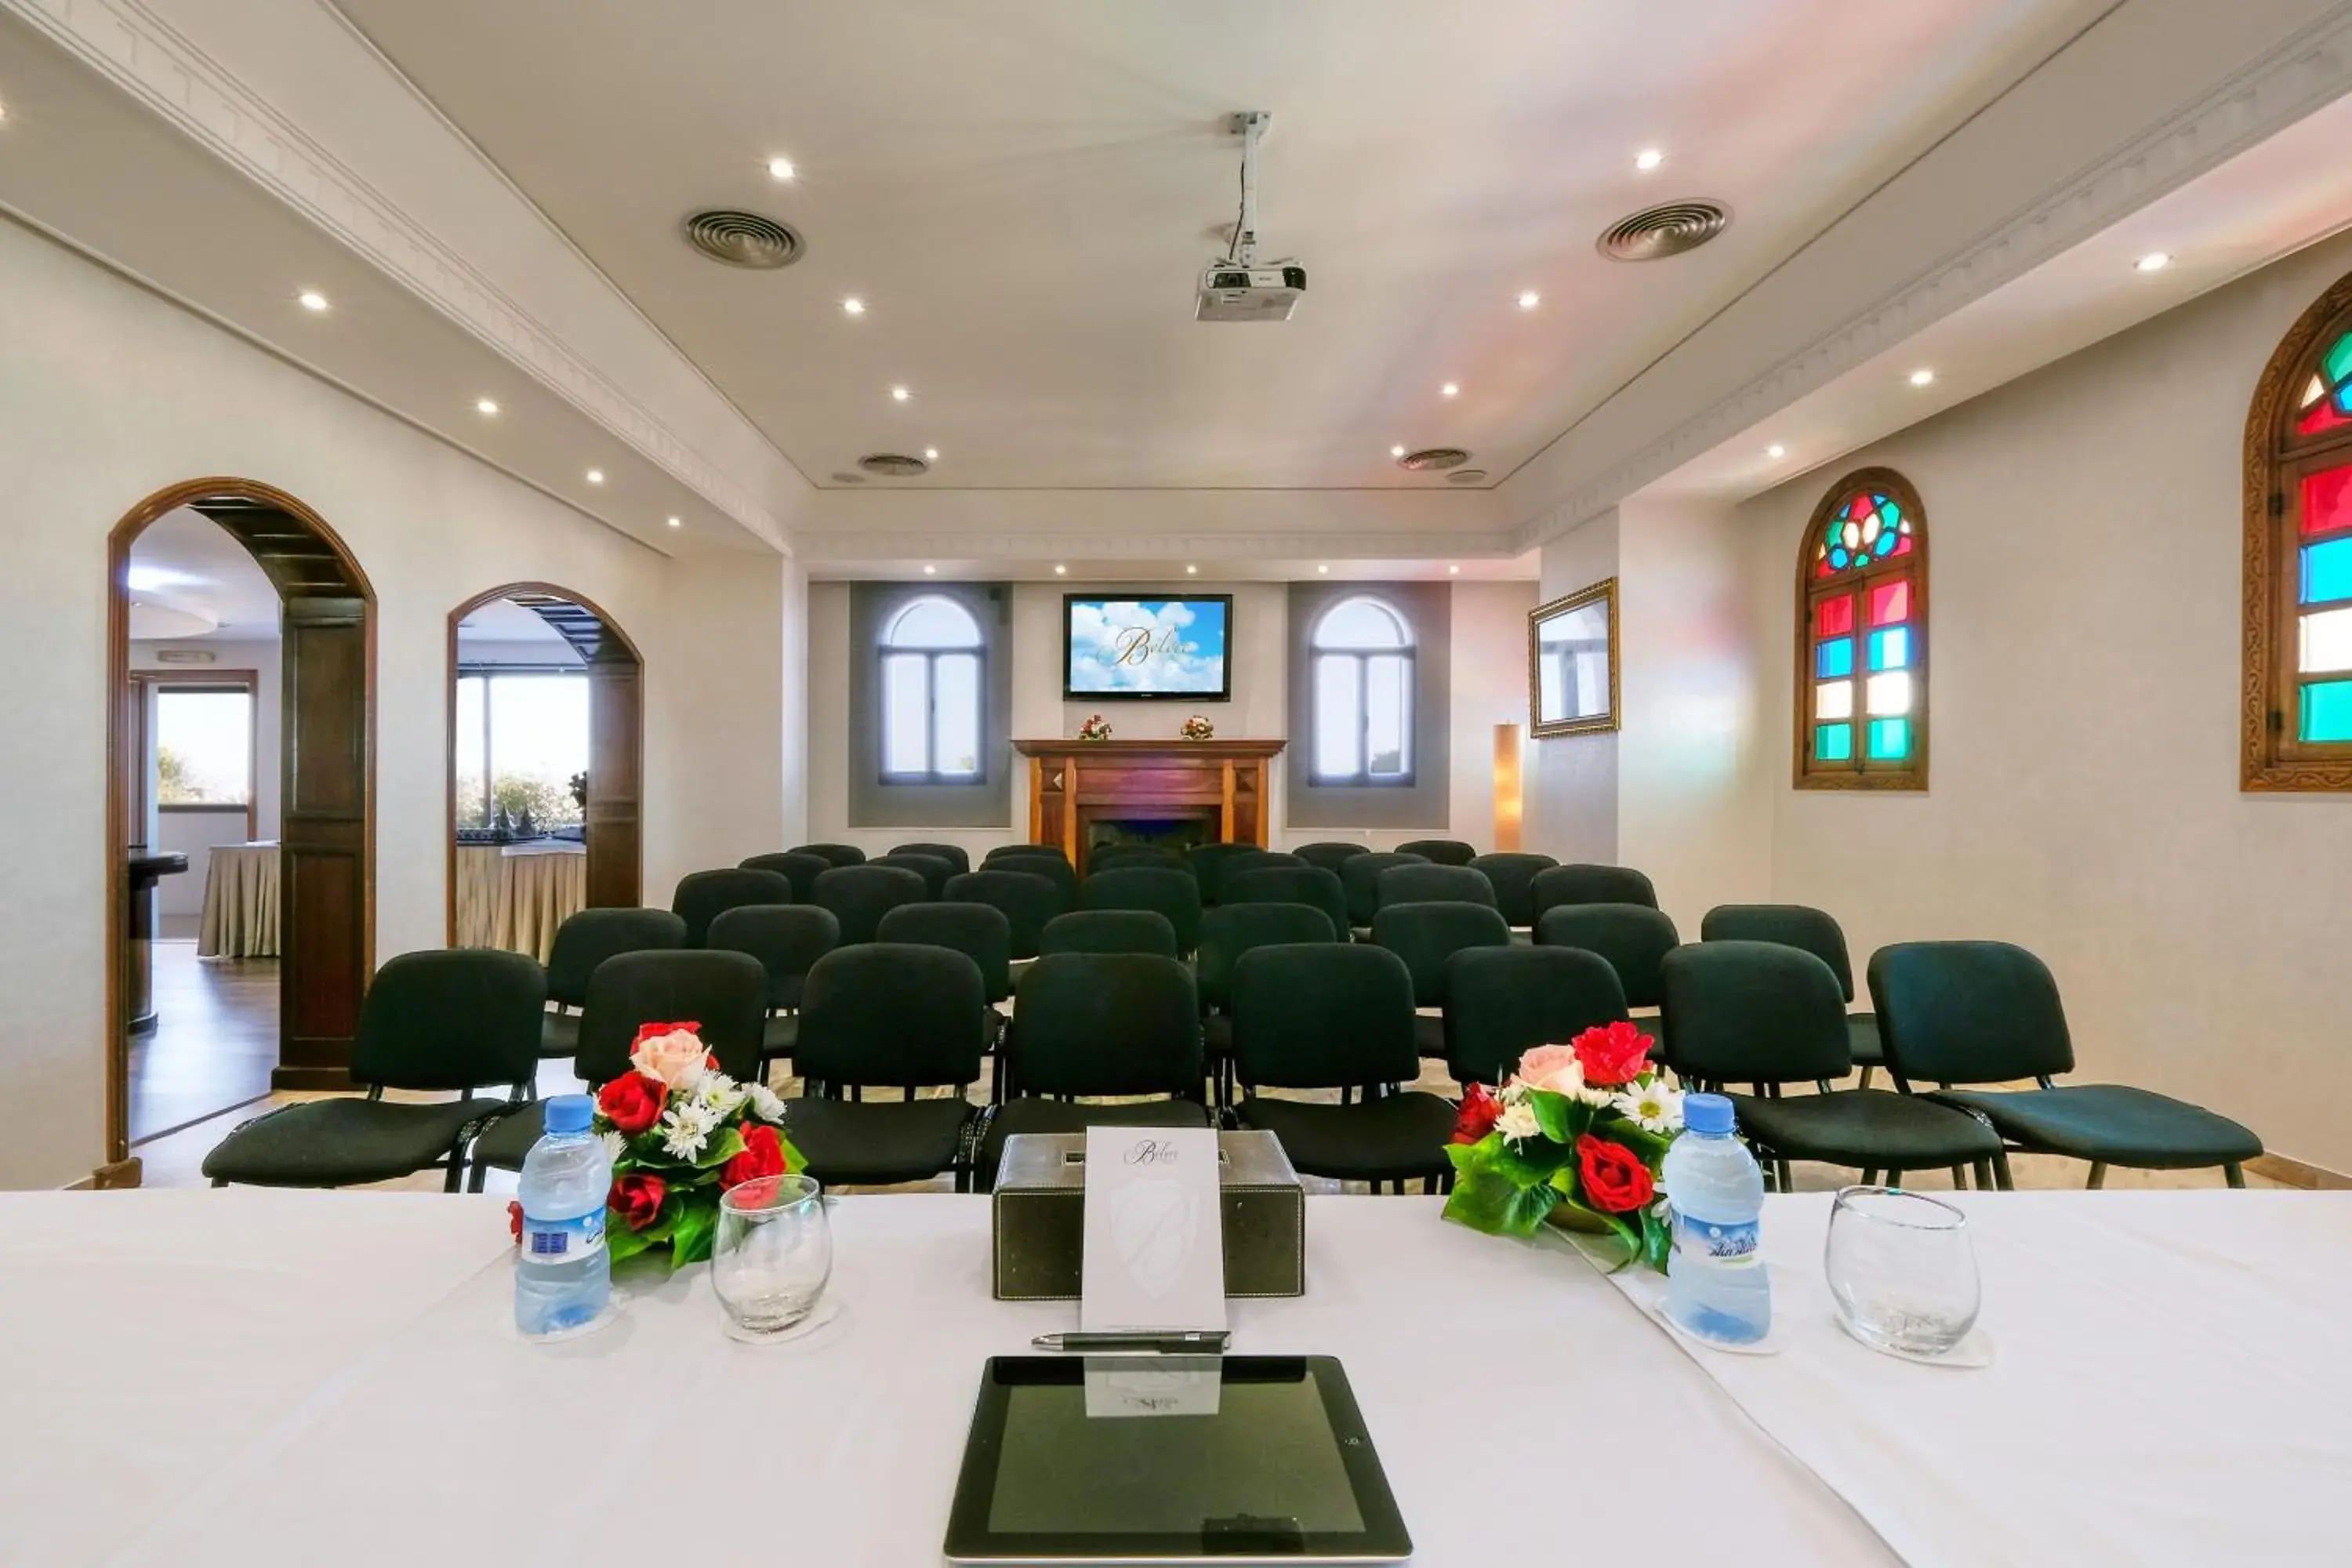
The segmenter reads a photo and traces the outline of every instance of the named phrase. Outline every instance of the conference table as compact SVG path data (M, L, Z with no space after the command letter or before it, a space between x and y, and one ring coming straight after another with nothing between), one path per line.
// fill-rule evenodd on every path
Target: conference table
M586 906L586 861L584 846L579 841L549 838L511 845L459 845L455 851L457 946L488 947L526 953L544 963L551 957L555 931L568 916Z
M280 945L280 848L275 840L214 846L209 848L199 925L197 953L200 958L244 959L278 956Z
M497 1197L236 1190L0 1194L0 1325L12 1347L8 1421L0 1424L0 1562L14 1563L561 1563L730 1560L742 1554L830 1567L936 1563L982 1361L1076 1322L1074 1303L998 1303L989 1297L988 1201L950 1194L850 1196L834 1203L836 1317L797 1342L751 1347L723 1337L705 1268L631 1286L614 1323L576 1342L531 1346L513 1335L507 1215ZM2352 1260L2352 1197L2326 1194L2204 1192L1960 1194L1977 1237L1991 1364L1967 1371L1877 1356L1833 1326L1820 1265L1828 1195L1772 1197L1764 1220L1780 1353L1738 1356L1687 1348L1565 1244L1502 1242L1442 1223L1434 1199L1318 1195L1307 1204L1307 1295L1232 1303L1237 1352L1338 1354L1344 1363L1423 1563L1453 1568L1517 1562L1773 1565L2342 1563L2341 1504L2352 1470L2352 1317L2340 1310Z

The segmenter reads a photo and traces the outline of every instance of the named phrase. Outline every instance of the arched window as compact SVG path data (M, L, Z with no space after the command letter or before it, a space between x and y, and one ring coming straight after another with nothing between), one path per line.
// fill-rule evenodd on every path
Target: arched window
M1311 638L1314 752L1310 781L1319 784L1411 784L1413 781L1414 647L1412 627L1401 613L1381 599L1360 595L1341 599L1318 619Z
M1927 782L1927 529L1919 498L1908 482L1889 469L1864 469L1843 479L1817 508L1804 539L1799 565L1795 783L1799 788L1925 789Z
M2244 705L2242 720L2242 784L2249 790L2352 790L2352 277L2347 277L2308 310L2277 349L2258 387L2246 437Z
M880 642L884 779L888 782L970 782L980 775L982 746L985 643L980 626L968 609L950 598L933 595L911 600L887 623Z

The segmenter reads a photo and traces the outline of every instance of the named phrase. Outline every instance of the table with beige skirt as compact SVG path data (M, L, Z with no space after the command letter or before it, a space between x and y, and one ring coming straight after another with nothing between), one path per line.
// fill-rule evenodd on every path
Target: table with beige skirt
M279 856L277 841L262 841L214 847L209 848L197 946L199 958L234 959L278 957L280 952Z
M543 963L551 958L555 931L566 917L586 906L585 846L567 840L548 840L516 846L459 845L456 852L457 946L498 948L530 954Z

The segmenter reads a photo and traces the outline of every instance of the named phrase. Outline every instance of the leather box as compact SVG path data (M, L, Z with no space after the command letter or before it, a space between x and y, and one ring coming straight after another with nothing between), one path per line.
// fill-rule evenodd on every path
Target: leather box
M1006 1140L992 1202L992 1284L995 1299L1009 1300L1076 1300L1081 1295L1085 1134L1014 1134ZM1297 1297L1304 1294L1304 1190L1277 1139L1270 1131L1248 1131L1219 1132L1225 1288L1228 1298Z

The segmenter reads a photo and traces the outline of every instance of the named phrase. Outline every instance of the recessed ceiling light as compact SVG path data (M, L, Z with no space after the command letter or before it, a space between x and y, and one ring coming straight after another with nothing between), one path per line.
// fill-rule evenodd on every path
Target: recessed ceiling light
M1936 374L1932 369L1921 368L1911 373L1908 378L1910 384L1915 387L1926 387L1933 384L1936 378Z
M927 563L921 568L925 575L935 575L937 571L937 565Z
M1786 447L1780 444L1775 443L1766 447L1766 456L1769 458L1776 460L1782 458L1786 456Z
M2170 265L2173 258L2168 253L2158 251L2145 255L2135 263L2136 269L2143 273L2152 273L2163 270Z
M1459 575L1461 568L1458 563L1449 564L1448 571L1450 575Z
M0 101L0 122L5 122L7 117L7 110L5 101Z
M1533 310L1540 302L1540 296L1536 290L1528 289L1519 293L1517 297L1517 306L1523 310Z
M475 405L478 413L486 416L494 416L499 413L499 405L493 399L487 397L478 398Z
M1067 566L1063 563L1055 563L1053 568L1055 574L1058 576L1067 574Z
M675 514L667 518L667 525L672 529L682 529L682 519Z
M603 470L593 468L585 471L586 481L593 485L600 485L604 483L605 477Z
M908 388L903 385L894 385L890 391L890 395L894 401L902 402L908 401L911 395Z
M866 312L866 306L862 299L856 297L845 298L842 303L842 308L845 313L852 317L860 316Z
M304 308L314 312L323 312L329 309L329 300L323 294L314 290L306 289L298 294L298 302Z
M789 181L794 178L796 172L793 164L788 158L775 157L768 161L767 169L772 178L780 181Z
M1643 172L1651 172L1660 167L1665 160L1665 153L1661 149L1650 148L1640 152L1634 160L1637 170Z
M1197 564L1188 563L1185 567L1185 571L1187 574L1197 574L1198 569Z
M1401 459L1406 455L1407 448L1401 444L1392 446L1390 450L1391 458Z
M939 449L935 447L926 447L923 454L926 462L938 462L940 456Z
M1318 574L1328 574L1329 568L1328 564L1322 563L1318 563L1317 570Z
M1450 398L1456 396L1460 389L1457 384L1451 382L1443 384L1440 390L1443 396Z

